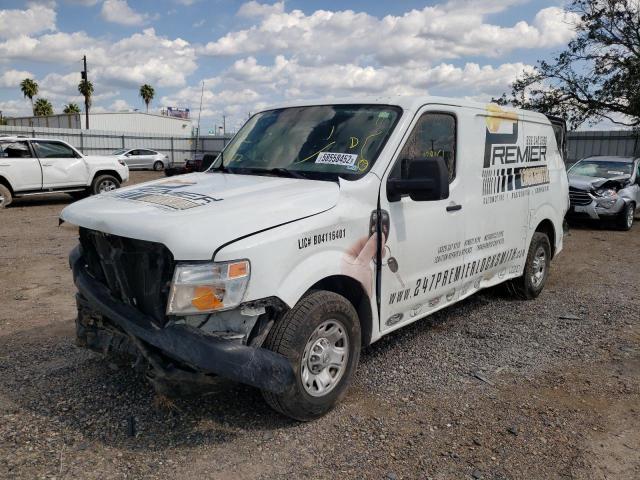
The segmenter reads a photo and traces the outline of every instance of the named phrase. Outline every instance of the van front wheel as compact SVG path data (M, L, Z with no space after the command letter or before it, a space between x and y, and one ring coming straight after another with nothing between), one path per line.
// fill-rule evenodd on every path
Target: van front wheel
M547 235L536 231L533 235L526 259L523 276L507 281L507 289L514 297L522 299L533 299L537 297L543 289L547 279L550 265L551 255L551 247L549 239Z
M265 341L264 347L287 357L291 363L295 374L295 383L288 391L279 394L263 391L264 398L271 407L285 415L298 420L307 421L320 417L330 411L345 394L359 360L360 348L360 326L357 314L352 304L344 297L335 293L326 291L314 291L301 299L289 312L273 326Z

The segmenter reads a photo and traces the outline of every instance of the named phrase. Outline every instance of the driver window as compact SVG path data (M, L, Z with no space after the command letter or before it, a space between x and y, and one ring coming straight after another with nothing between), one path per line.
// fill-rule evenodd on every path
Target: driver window
M404 146L390 174L390 178L406 178L410 162L420 160L425 160L436 157L444 157L449 173L449 183L455 178L456 119L452 114L442 113L426 113L422 115Z
M76 158L76 155L73 149L64 144L55 142L39 141L33 141L32 144L34 146L36 153L39 158Z

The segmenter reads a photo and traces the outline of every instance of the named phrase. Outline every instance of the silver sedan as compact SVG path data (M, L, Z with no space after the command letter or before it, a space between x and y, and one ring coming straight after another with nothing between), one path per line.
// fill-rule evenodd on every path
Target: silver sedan
M151 149L146 149L137 148L133 149L124 149L118 150L112 153L114 155L120 160L124 161L127 166L131 169L152 169L158 171L165 169L169 163L168 156Z

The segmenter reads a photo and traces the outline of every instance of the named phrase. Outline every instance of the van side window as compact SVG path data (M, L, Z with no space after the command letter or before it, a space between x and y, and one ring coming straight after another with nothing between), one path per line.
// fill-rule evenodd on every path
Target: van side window
M407 174L410 162L418 160L423 160L436 157L443 157L448 167L450 183L455 177L456 119L452 114L442 113L426 113L421 116L406 142L390 174L390 178L404 178Z

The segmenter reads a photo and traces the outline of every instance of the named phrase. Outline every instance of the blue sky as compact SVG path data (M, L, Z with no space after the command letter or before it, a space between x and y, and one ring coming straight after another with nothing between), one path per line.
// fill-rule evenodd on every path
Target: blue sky
M336 1L237 2L218 0L94 0L22 1L4 0L0 12L0 108L5 116L29 114L30 104L21 97L17 84L27 75L40 84L40 96L48 98L59 112L67 102L82 102L76 91L83 53L88 56L90 76L95 85L94 110L105 111L144 108L138 96L139 84L150 83L157 91L150 112L168 106L198 108L201 82L206 82L202 126L210 128L226 115L232 128L240 124L248 113L272 104L303 98L388 93L461 96L485 101L507 89L514 78L540 59L549 58L572 38L571 18L562 9L562 1L492 0L455 0L432 2L398 0L394 2Z

